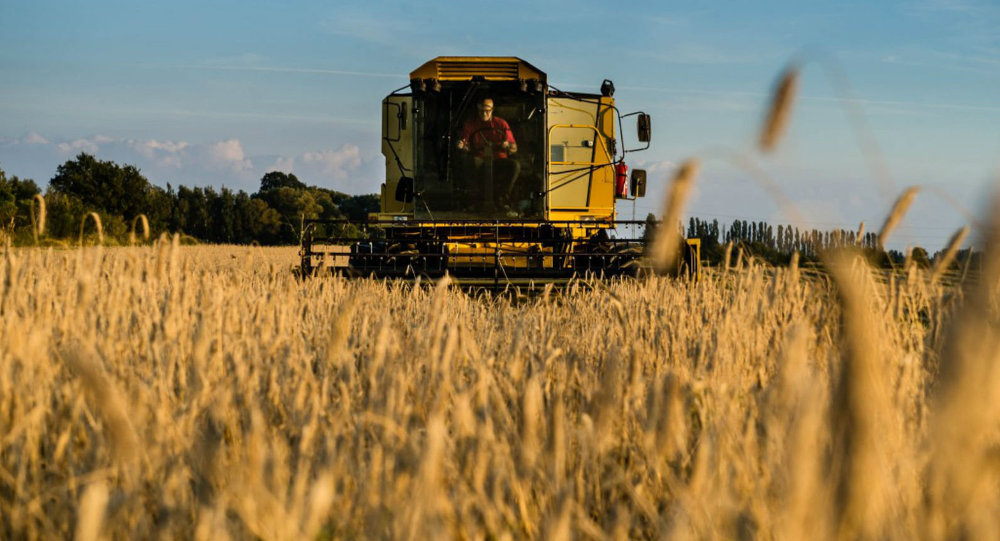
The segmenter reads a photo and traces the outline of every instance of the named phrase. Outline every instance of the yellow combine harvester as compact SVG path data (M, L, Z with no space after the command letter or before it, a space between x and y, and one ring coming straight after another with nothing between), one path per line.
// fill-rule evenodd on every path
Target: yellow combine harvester
M589 274L608 276L641 273L647 222L616 220L616 200L633 200L646 194L646 171L626 168L625 155L649 147L651 128L650 116L642 112L622 114L615 104L613 83L605 79L598 93L563 92L548 85L546 73L515 57L437 57L410 73L410 83L382 100L382 152L386 159L386 180L381 189L380 211L363 224L340 221L306 220L302 233L301 268L304 275L325 267L348 275L402 277L453 275L466 282L501 284L536 282ZM696 239L685 243L685 272L698 278L700 246ZM632 148L628 148L620 132L626 118L637 123Z

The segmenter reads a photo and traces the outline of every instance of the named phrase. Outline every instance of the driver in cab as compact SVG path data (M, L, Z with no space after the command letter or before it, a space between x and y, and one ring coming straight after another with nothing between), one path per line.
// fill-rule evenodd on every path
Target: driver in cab
M517 152L517 146L512 131L506 121L493 115L494 103L491 98L484 98L477 103L477 109L478 113L474 118L470 118L463 126L457 146L459 150L471 151L476 158L484 158L486 154L486 149L491 148L494 159L504 159Z
M488 97L480 100L477 104L477 114L465 123L459 136L457 148L465 153L468 158L464 166L470 177L480 181L476 190L480 193L483 209L489 211L496 209L497 204L496 195L502 194L502 202L511 198L520 169L520 164L510 156L517 152L517 145L512 131L507 121L493 115L494 101ZM517 212L512 211L507 205L503 205L507 210L507 216L516 216Z

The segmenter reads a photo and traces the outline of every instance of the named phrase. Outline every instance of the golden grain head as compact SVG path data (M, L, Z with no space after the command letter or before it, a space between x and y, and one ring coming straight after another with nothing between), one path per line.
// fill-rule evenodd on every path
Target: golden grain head
M941 276L950 267L954 260L956 255L967 237L970 230L969 226L964 226L953 234L945 248L935 261L931 276L931 281L936 282Z
M733 242L731 241L726 243L724 253L722 267L721 267L724 271L729 269L732 251L733 246Z
M760 130L758 140L758 148L763 152L770 152L775 149L786 130L791 118L792 110L798 89L800 74L800 67L796 64L787 66L780 76L773 90L765 118Z
M882 227L879 232L877 237L879 246L884 246L890 235L898 225L909 208L920 188L915 186L908 188L902 192L895 202Z

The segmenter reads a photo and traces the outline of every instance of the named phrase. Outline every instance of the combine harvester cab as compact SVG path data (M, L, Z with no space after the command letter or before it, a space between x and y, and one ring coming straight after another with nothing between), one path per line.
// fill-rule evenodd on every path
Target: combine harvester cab
M525 61L511 57L438 57L410 73L411 84L382 100L382 152L386 160L386 182L381 186L380 209L365 222L305 220L302 229L301 271L304 276L323 268L348 276L405 278L451 276L465 284L497 287L555 282L585 275L608 277L643 273L647 221L617 221L615 202L645 196L646 171L626 167L625 155L649 148L652 121L644 112L622 114L614 104L614 85L606 79L597 94L558 91L548 85L546 74ZM686 242L681 272L697 279L700 273L700 246L693 240ZM626 119L635 121L637 148L626 148L618 133Z

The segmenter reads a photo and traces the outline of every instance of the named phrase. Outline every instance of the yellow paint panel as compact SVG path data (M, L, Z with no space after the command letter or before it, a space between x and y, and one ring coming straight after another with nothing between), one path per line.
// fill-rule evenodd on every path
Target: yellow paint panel
M614 138L614 122L613 99L602 97L600 106L592 101L560 97L548 99L549 157L550 161L547 188L549 198L550 220L556 211L570 219L586 216L594 216L600 219L614 217L614 174L611 155L608 148L609 140Z
M552 249L543 247L536 243L502 243L498 244L500 249L500 264L506 268L551 268L553 264ZM448 243L447 248L449 266L456 267L493 267L495 260L497 244L490 242L481 243Z

